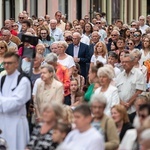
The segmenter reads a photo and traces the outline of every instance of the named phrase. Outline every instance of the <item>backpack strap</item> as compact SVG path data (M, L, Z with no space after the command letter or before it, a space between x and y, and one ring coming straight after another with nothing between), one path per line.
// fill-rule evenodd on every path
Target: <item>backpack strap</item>
M2 75L1 82L1 87L0 91L2 92L2 89L6 76L5 74L3 77Z

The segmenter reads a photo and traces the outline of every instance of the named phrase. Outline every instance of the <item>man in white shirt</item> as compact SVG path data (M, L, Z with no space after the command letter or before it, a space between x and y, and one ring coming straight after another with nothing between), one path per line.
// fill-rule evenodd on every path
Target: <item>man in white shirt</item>
M29 99L31 99L31 84L28 78L26 77L22 77L18 84L18 78L20 74L17 69L19 64L19 56L16 54L12 52L7 52L4 56L4 67L7 73L2 83L2 80L3 76L0 81L1 85L0 98L0 128L2 131L2 135L0 136L6 140L8 145L8 149L13 150L24 150L27 143L28 143L29 139L29 131L28 124L26 116L26 104Z
M145 24L145 17L144 16L140 16L139 19L139 24L140 24L139 28L141 31L143 35L146 31L145 31L149 26Z
M145 79L143 74L139 69L135 68L134 67L134 61L135 57L131 54L125 54L123 58L122 64L124 69L116 78L116 86L117 86L120 99L120 103L126 107L128 111L129 115L130 114L136 111L135 107L134 106L134 102L137 96L143 92L146 88L146 86Z
M55 40L56 41L64 41L63 33L62 30L56 27L57 25L57 21L55 19L51 19L50 22L50 36L52 36Z
M83 30L81 26L82 25L76 25L75 27L75 31L81 34L81 38L80 42L81 42L88 45L90 44L90 40L87 36L83 34Z
M96 130L95 128L91 127L91 119L92 121L91 111L88 105L86 104L81 104L81 105L76 107L74 110L74 122L76 126L76 129L75 129L69 133L62 145L68 147L66 148L70 148L72 150L104 150L104 143L102 135L97 131Z

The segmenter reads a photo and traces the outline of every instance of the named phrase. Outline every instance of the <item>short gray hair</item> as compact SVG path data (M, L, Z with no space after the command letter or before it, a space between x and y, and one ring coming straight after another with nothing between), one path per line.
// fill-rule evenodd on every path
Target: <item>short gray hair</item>
M135 60L135 56L134 55L130 53L131 54L124 54L124 57L129 57L131 62L133 62Z
M51 62L52 62L56 63L58 59L56 54L54 53L51 53L47 54L45 58L45 62L48 62L46 63Z
M63 45L65 48L66 50L68 47L68 45L66 41L60 41L59 40L58 45Z
M140 50L136 48L131 51L132 56L133 54L137 54L140 60L142 54Z
M55 71L53 66L48 64L45 64L41 66L41 69L46 68L47 69L49 73L53 73L54 75Z
M91 98L90 103L91 106L94 102L98 102L104 104L104 109L106 107L107 101L106 96L105 98L104 94L100 93L94 93Z
M97 74L98 77L106 75L111 81L115 76L114 72L113 71L110 67L106 66L102 66L104 67L99 68Z

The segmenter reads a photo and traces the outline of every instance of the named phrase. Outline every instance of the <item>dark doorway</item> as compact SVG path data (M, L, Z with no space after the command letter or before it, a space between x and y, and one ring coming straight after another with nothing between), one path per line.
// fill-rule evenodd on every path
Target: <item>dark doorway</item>
M82 1L80 0L76 0L77 8L76 12L78 13L76 15L78 20L80 20L82 17L82 10L81 12L82 5Z

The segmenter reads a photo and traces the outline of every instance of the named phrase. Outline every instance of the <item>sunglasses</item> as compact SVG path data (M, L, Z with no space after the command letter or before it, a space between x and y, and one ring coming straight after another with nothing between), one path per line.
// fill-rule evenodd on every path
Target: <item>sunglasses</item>
M113 36L118 36L114 34L115 35L110 35Z
M138 34L134 34L134 37L140 37L142 35Z
M6 47L2 47L1 45L0 49L4 49Z
M133 45L133 43L126 43L129 45Z
M134 34L134 32L129 32L132 34Z
M101 22L96 22L96 24L101 24Z
M19 19L24 19L24 17L19 17Z

